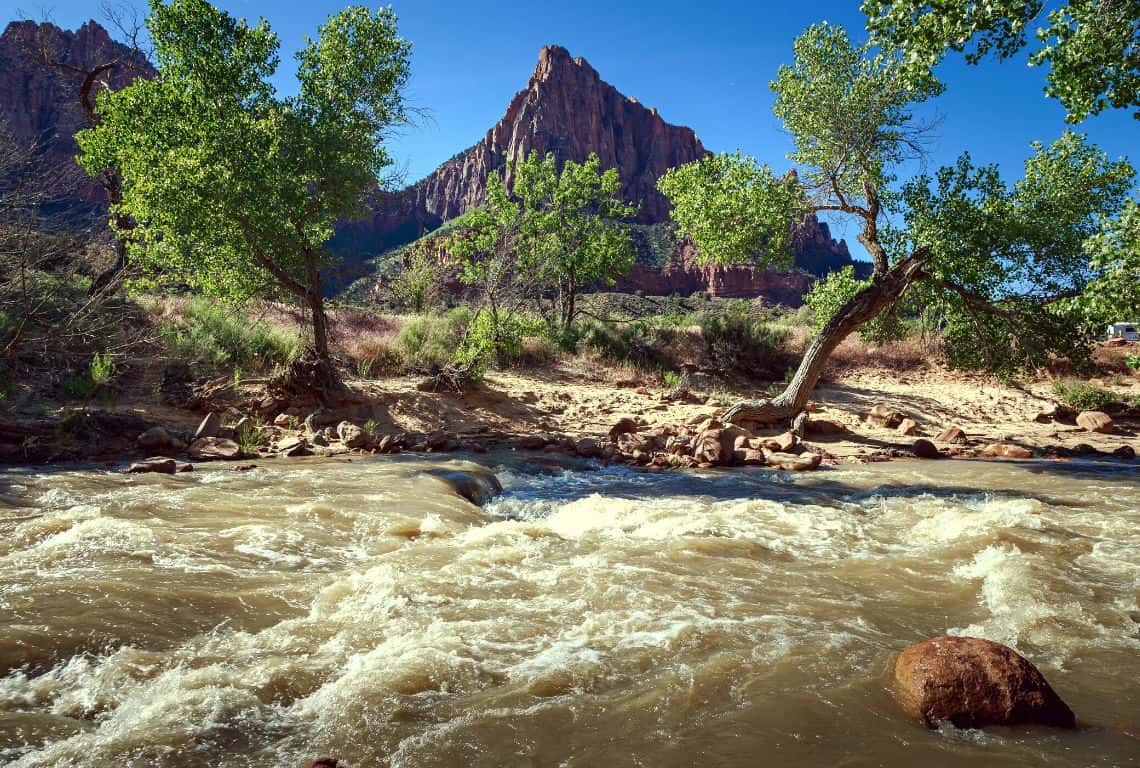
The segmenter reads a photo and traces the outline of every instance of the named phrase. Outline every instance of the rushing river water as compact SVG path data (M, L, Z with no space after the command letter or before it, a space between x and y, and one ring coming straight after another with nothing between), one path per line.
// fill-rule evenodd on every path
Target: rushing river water
M0 762L17 766L294 766L308 758L336 754L354 767L515 766L1075 766L1140 765L1140 482L1129 465L903 462L797 475L762 470L698 475L641 473L622 468L552 473L518 460L490 461L507 490L482 509L459 497L431 467L464 468L464 462L380 458L349 462L269 463L251 472L209 468L178 476L126 476L98 471L0 471ZM1080 730L929 731L902 716L884 686L893 655L911 642L946 633L984 636L1013 646L1037 664L1078 715Z

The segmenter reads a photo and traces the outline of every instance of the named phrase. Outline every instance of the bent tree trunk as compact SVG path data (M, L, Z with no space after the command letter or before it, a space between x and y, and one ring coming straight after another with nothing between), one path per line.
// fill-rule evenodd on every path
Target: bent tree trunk
M924 250L919 250L884 272L875 276L869 286L857 294L835 314L809 346L794 376L782 393L774 398L737 403L726 412L723 420L736 423L747 422L774 424L790 421L802 412L820 377L830 355L839 344L862 324L874 318L899 299L910 284L921 276L922 267L926 254Z

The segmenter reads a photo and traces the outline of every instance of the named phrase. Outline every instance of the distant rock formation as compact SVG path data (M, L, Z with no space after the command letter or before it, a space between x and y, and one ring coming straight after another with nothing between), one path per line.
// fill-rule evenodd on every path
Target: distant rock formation
M122 62L107 71L100 83L114 90L122 87L138 76L154 76L155 70L138 52L113 40L106 29L91 20L74 32L61 29L53 24L30 21L10 22L0 37L0 120L15 140L26 145L34 144L50 158L50 164L62 173L73 174L77 182L73 201L78 204L105 203L102 189L78 170L73 159L78 150L73 135L87 125L87 118L80 105L78 96L82 75L65 69L46 65L38 53L43 48L52 59L82 70L91 70L98 65L113 61Z
M657 179L669 169L699 159L707 152L692 129L667 124L657 112L616 91L582 57L572 57L564 47L551 46L541 49L538 63L526 87L514 96L503 118L473 147L447 161L422 180L404 190L378 199L370 218L340 225L332 247L347 258L349 273L354 262L410 242L485 200L485 176L525 157L530 151L551 152L560 160L583 161L591 152L599 155L603 167L618 169L624 198L640 204L639 222L658 223L669 220L669 202L656 188ZM708 291L717 295L750 297L774 292L799 301L803 284L811 282L801 275L786 278L781 286L779 273L751 267L692 267L692 259L679 252L672 267L658 268L642 262L618 288L658 293ZM831 238L827 225L810 216L793 238L797 266L819 276L852 262L846 243Z
M650 224L668 221L668 202L656 189L657 179L669 169L702 157L707 152L692 129L668 124L655 111L616 91L583 59L556 45L541 49L538 63L526 87L514 96L503 117L474 147L451 158L422 180L399 192L377 196L364 220L341 223L330 247L346 261L339 275L330 275L331 287L338 288L372 271L366 260L391 248L409 243L484 201L486 175L524 157L531 151L552 152L561 160L583 161L591 153L599 154L603 167L618 169L624 198L640 204L639 222ZM79 74L43 64L35 52L44 45L54 59L84 70L115 59L124 63L108 71L103 83L111 89L121 88L137 76L154 77L155 69L134 50L113 40L105 28L91 20L72 33L48 23L11 22L0 36L0 118L17 141L37 144L75 187L71 202L99 216L106 208L102 189L76 168L74 135L88 120L78 102ZM705 291L718 296L763 297L795 305L810 279L802 274L779 273L748 266L697 266L690 249L674 243L672 257L643 258L618 289L667 294ZM833 240L826 224L810 217L796 233L793 243L797 267L819 276L853 262L845 242Z

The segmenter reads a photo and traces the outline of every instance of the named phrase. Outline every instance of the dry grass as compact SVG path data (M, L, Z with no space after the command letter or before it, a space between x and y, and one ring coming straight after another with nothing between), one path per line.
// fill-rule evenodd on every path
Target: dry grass
M828 378L835 379L856 371L882 371L895 374L911 372L925 369L942 356L939 340L915 336L885 345L878 346L866 343L857 334L848 338L835 349L828 362L825 373Z

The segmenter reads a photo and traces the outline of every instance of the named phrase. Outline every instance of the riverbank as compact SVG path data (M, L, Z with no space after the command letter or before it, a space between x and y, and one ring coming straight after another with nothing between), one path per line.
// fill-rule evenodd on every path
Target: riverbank
M763 390L727 386L693 377L701 385L669 386L658 377L641 375L634 369L572 356L532 369L493 372L464 392L426 390L422 378L408 376L352 380L345 401L331 408L267 399L263 381L217 382L201 386L178 407L152 394L161 382L141 382L113 405L87 409L65 408L9 417L0 440L1 459L12 464L94 460L114 464L156 455L182 458L206 414L219 415L207 437L232 440L241 452L220 452L236 459L402 450L443 451L531 450L670 467L762 462L761 456L745 457L746 450L817 454L823 466L915 456L917 440L927 440L942 456L1018 458L1106 454L1128 459L1140 442L1140 424L1135 409L1114 414L1110 431L1094 432L1076 423L1077 412L1060 403L1048 379L1017 385L982 376L949 371L928 363L902 370L876 365L847 366L832 373L814 394L805 435L793 445L772 443L782 429L718 435L725 443L722 456L699 454L700 435L721 426L716 421L736 399L763 397ZM1091 381L1131 403L1140 398L1140 378L1115 376ZM170 437L139 441L139 436L157 426ZM342 421L365 433L345 438ZM192 460L212 458L199 452ZM235 435L233 425L248 433Z

